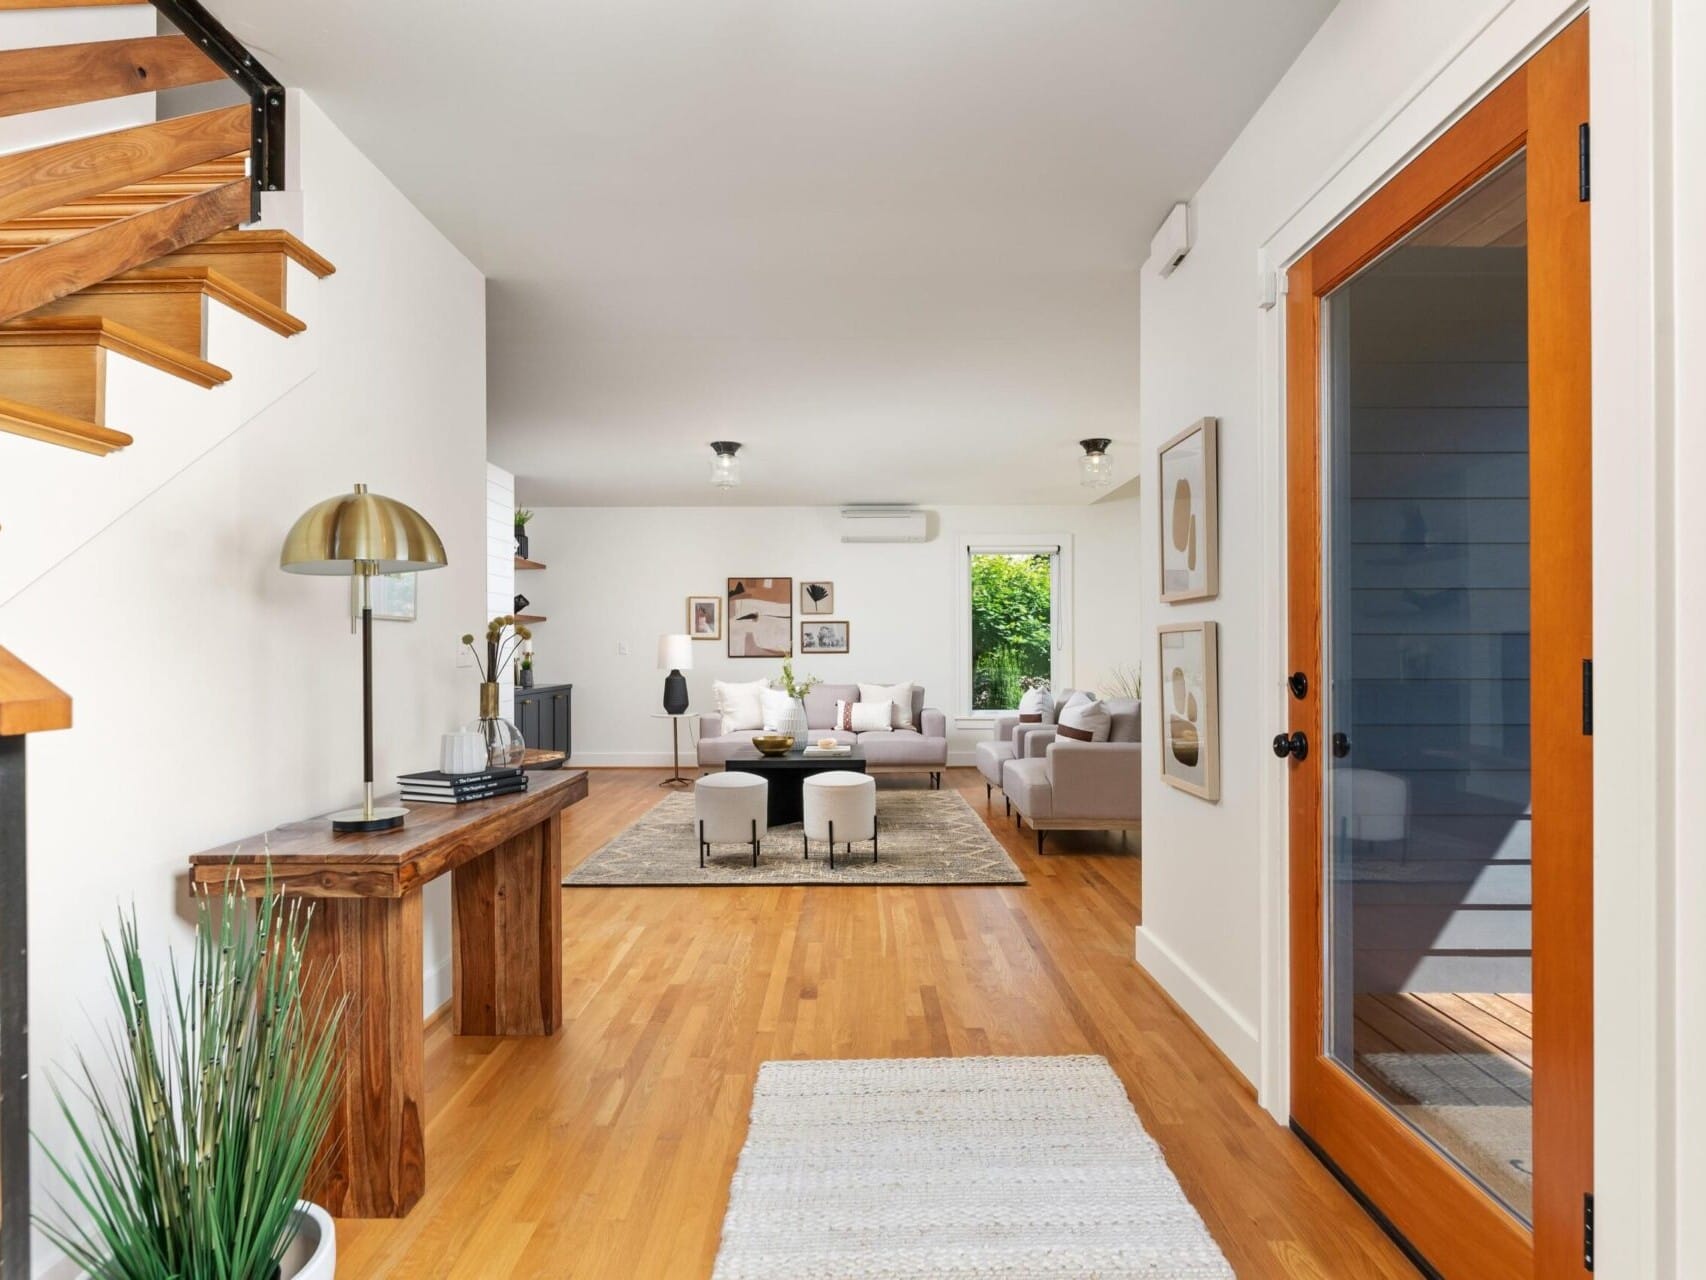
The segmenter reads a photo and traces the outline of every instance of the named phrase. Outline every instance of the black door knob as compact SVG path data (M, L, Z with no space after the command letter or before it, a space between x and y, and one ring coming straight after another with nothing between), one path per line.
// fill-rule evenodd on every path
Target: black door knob
M1335 758L1344 758L1350 754L1351 746L1350 740L1346 734L1339 732L1332 736L1332 753Z
M1298 700L1306 698L1309 684L1307 675L1301 671L1295 671L1288 677L1287 683L1293 697Z
M1306 759L1308 754L1308 741L1304 732L1298 731L1290 734L1282 733L1275 736L1272 745L1275 755L1283 759L1289 756L1299 761Z

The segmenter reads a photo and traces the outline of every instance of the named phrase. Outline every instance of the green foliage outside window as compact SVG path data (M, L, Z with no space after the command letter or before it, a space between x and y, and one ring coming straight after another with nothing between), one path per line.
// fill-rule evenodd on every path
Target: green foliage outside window
M971 592L974 710L1012 710L1026 690L1048 685L1051 674L1053 633L1051 611L1051 557L1044 555L974 554L971 558Z

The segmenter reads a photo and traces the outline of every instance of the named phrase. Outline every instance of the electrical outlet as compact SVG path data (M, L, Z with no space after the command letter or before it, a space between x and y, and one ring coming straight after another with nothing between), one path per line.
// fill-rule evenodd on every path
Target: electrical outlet
M618 656L629 656L631 651L629 641L623 640L618 642L617 649Z

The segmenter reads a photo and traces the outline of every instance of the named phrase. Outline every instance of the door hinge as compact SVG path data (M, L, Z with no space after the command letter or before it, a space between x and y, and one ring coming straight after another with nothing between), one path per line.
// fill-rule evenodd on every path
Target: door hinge
M1578 136L1578 191L1579 201L1587 203L1590 199L1590 126L1585 122L1579 125Z
M1590 1272L1594 1270L1594 1194L1590 1192L1583 1195L1583 1261L1584 1269Z
M1591 658L1582 659L1582 734L1590 737L1593 733L1593 705L1594 699L1593 676L1593 662Z

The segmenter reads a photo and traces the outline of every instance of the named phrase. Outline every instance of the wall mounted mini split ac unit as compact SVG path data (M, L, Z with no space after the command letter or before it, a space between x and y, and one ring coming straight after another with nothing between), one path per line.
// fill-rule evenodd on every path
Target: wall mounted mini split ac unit
M1192 243L1189 205L1179 202L1172 209L1151 241L1150 260L1155 264L1160 276L1164 278L1171 275L1189 253Z
M843 508L840 514L840 540L844 543L873 543L922 542L927 540L928 528L926 513L915 508L887 505L863 505Z

